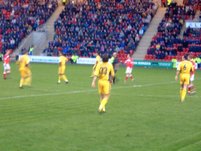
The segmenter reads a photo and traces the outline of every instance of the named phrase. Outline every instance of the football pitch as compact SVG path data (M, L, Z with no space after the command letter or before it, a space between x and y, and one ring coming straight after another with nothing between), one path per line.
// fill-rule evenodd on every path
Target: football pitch
M97 89L91 88L91 78L90 78L92 66L71 65L67 64L67 75L69 80L69 84L62 83L57 85L57 65L53 64L31 64L33 78L32 87L26 87L23 89L18 89L20 76L16 65L12 63L12 73L7 80L0 79L0 151L201 151L201 145L201 72L197 70L195 82L197 93L191 96L187 96L185 102L179 103L179 82L174 80L175 74L175 70L171 69L141 68L134 68L133 72L135 79L133 82L129 81L125 84L124 79L125 68L121 67L117 73L118 81L112 88L111 96L106 107L106 113L102 114L98 113L99 98Z

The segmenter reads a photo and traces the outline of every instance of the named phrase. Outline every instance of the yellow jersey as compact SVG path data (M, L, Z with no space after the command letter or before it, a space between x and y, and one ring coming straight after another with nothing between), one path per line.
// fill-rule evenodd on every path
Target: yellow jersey
M178 71L180 71L180 74L189 74L190 76L190 73L194 71L193 64L189 61L185 60L181 62L180 62L177 68Z
M65 56L60 56L59 59L60 67L65 67L66 63L68 60Z
M113 78L115 74L114 75L114 70L112 64L111 64L107 62L102 62L98 64L95 71L94 75L100 78L98 79L101 80L109 80L110 76L110 74Z
M29 65L30 60L27 54L23 55L20 57L18 64L19 62L19 70L25 70L23 69L27 68L28 63Z
M96 63L100 63L101 62L101 58L98 54L96 57Z

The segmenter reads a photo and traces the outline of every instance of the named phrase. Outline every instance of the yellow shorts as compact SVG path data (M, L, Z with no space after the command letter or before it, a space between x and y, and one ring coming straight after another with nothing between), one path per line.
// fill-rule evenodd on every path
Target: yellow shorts
M28 68L24 68L26 69L21 69L20 72L21 78L26 78L31 76L31 70Z
M180 84L183 84L188 85L190 81L190 74L181 74L180 77Z
M109 81L105 80L99 80L98 83L98 90L100 94L109 94L111 89L111 83Z
M65 67L59 67L58 74L62 74L61 75L65 74Z

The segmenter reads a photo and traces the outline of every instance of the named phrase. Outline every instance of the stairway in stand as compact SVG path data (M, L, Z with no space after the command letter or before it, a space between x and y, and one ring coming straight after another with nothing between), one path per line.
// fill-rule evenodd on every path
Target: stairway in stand
M147 52L148 47L149 49L150 43L151 41L153 36L157 33L157 29L159 24L163 18L165 14L166 10L167 9L163 7L159 7L156 13L156 14L152 20L147 30L144 35L140 41L140 42L133 57L135 58L133 59L143 60Z

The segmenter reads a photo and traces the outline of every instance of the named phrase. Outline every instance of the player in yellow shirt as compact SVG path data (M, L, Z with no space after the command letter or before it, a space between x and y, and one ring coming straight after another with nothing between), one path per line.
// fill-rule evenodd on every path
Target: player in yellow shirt
M100 56L99 52L96 52L95 56L96 54L96 61L94 65L92 70L92 74L91 77L95 76L94 75L94 71L95 72L97 66L102 60Z
M60 84L62 79L63 80L64 80L66 84L68 84L68 80L65 74L66 64L66 63L68 60L60 51L59 53L59 61L58 76L58 84Z
M176 77L175 75L175 80L178 80L178 75L180 75L180 100L182 103L185 99L187 91L187 89L190 79L190 75L192 71L193 73L194 69L192 64L189 60L188 62L188 56L187 54L183 56L183 61L180 62L177 68Z
M115 74L114 71L112 64L108 62L109 57L108 56L107 54L104 54L102 58L102 62L98 64L94 73L94 75L91 86L94 88L96 87L96 82L97 78L99 79L98 82L98 89L100 96L100 103L98 111L100 112L104 112L106 111L105 107L108 101L110 94L111 86L111 82L113 79Z
M30 60L28 55L28 51L24 51L24 53L19 59L17 62L17 63L19 66L19 70L21 77L20 81L19 88L23 88L23 86L31 86L32 78L32 74L30 68Z

